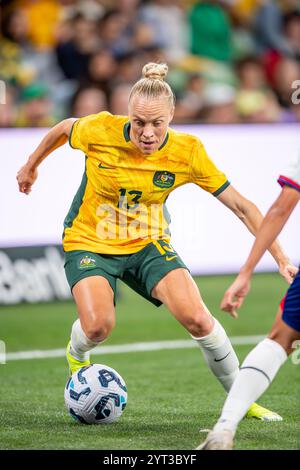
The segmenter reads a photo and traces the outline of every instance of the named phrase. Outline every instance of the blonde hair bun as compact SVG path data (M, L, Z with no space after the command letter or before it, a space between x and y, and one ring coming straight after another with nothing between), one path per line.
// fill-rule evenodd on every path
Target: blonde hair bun
M173 92L170 86L164 79L166 77L168 70L167 64L163 63L162 64L156 63L147 63L142 70L143 77L134 84L131 90L129 98L130 103L134 96L141 96L145 97L150 100L155 99L167 98L171 107L174 107L175 103L175 97Z
M143 67L142 72L143 77L147 79L160 80L164 80L168 72L168 66L165 64L152 63L150 62Z

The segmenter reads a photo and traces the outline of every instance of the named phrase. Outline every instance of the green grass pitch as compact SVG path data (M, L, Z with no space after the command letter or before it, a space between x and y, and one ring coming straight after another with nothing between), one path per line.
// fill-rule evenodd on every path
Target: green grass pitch
M78 424L71 419L65 410L63 396L64 385L67 379L67 366L64 358L12 361L0 366L0 449L145 449L149 450L172 449L194 449L205 435L200 433L200 429L211 427L217 418L225 397L224 392L204 363L201 352L196 349L178 349L93 356L93 362L104 363L118 370L126 381L128 389L128 405L121 419L116 424L99 426L86 426ZM282 423L264 423L251 419L243 420L237 434L236 449L300 449L299 367L289 359L270 388L261 399L260 403L280 413L285 418ZM67 343L71 325L76 317L74 302L0 307L0 339L6 342L7 352L40 349L64 348ZM230 336L266 334L272 324L279 301L286 290L286 285L278 274L258 274L254 277L251 293L242 309L238 321L219 311L219 304L224 291L232 280L233 276L203 277L196 279L203 297L210 310L222 323ZM162 306L159 310L122 285L117 308L117 325L106 345L177 339L189 339L189 335ZM242 359L253 346L236 346L237 355Z

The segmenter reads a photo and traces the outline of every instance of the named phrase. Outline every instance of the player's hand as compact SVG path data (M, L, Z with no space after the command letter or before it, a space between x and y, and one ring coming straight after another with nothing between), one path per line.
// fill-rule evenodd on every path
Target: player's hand
M238 316L237 310L242 306L244 300L250 289L251 285L250 278L251 280L251 275L248 275L240 273L237 277L233 283L225 293L223 298L221 302L221 310L231 313L230 314L233 318L237 318Z
M298 268L288 262L286 263L281 264L283 265L279 265L279 272L288 283L289 284L291 284L293 281L298 272Z
M38 176L37 168L33 169L26 164L18 171L16 178L18 182L19 187L19 191L28 195L31 191L32 186L36 180Z

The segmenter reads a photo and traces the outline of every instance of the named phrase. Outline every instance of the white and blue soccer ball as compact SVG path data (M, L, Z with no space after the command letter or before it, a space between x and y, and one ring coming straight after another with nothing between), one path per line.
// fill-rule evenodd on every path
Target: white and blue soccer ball
M120 418L125 408L127 401L127 390L125 382L118 372L106 365L100 364L94 364L82 368L73 374L66 384L64 396L66 406L71 416L76 420L85 424L104 424L111 423Z

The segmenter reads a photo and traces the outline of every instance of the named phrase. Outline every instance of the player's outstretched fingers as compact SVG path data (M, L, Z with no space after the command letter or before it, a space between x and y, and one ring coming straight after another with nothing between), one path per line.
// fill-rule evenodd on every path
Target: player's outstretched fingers
M233 318L237 318L238 316L237 311L236 313L236 308L238 308L238 302L234 302L233 300L233 296L230 290L229 290L227 291L226 291L223 298L221 302L221 309L224 311L229 313Z

